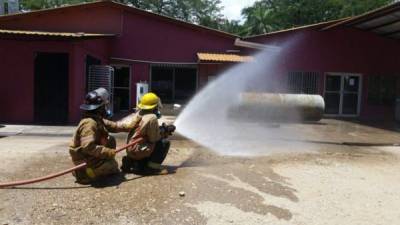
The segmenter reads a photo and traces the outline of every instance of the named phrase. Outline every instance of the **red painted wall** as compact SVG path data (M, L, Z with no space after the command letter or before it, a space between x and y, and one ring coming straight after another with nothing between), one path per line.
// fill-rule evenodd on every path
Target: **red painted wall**
M69 54L69 85L69 103L69 121L74 122L78 121L80 117L80 113L79 106L85 93L85 58L88 53L102 60L103 62L108 63L108 53L106 41L80 41L82 42L64 41L10 40L0 40L0 64L2 69L0 87L0 104L8 108L0 112L0 121L10 123L33 123L34 109L34 58L36 52L60 52Z
M50 11L39 14L24 15L24 17L12 17L8 19L1 19L0 24L2 29L27 30L52 31L67 32L78 32L97 33L116 34L120 34L122 29L121 25L122 19L121 9L109 7L91 6L85 6L81 8L67 8Z
M235 64L229 63L214 63L210 62L212 63L203 63L199 64L198 69L198 81L199 83L198 88L202 88L202 87L206 86L209 81L209 77L212 76L217 76L221 74Z
M85 95L86 81L86 56L89 55L98 59L101 60L102 64L109 64L109 40L105 39L98 40L92 40L73 42L73 49L70 56L71 60L70 65L70 84L69 89L70 93L69 100L70 98L69 107L69 122L78 122L81 116L81 111L78 106L83 103L83 99Z
M32 41L0 40L0 59L2 71L1 71L0 94L0 103L8 110L2 110L0 118L1 121L12 123L15 122L33 122L34 102L34 62L35 52L59 52L68 53L71 51L71 47L68 43L62 42L40 42Z
M45 31L101 33L110 33L117 34L116 38L99 40L71 40L57 41L39 37L28 36L24 37L5 37L12 40L0 40L1 66L5 75L13 75L2 79L0 86L4 97L0 97L0 102L9 106L10 110L0 113L0 121L15 122L33 122L33 58L34 52L64 52L69 53L69 122L77 122L80 117L79 107L85 94L85 59L87 54L99 59L105 64L116 63L109 59L113 57L150 61L172 62L176 63L185 62L197 62L196 52L224 52L228 49L232 49L235 37L186 24L181 22L143 12L133 10L108 2L101 2L86 5L69 7L65 8L17 16L11 16L0 18L0 24L3 29L38 30ZM125 61L124 64L130 65L132 70L131 87L131 93L132 105L135 105L136 93L136 83L142 80L149 81L150 63L134 63ZM18 95L18 102L11 100L14 95ZM24 65L17 66L17 62L23 61ZM21 87L21 90L16 91L16 87Z
M224 52L228 49L236 49L233 45L235 37L229 37L210 31L200 30L170 22L166 22L163 18L150 17L125 11L124 14L123 34L112 40L111 57L116 58L122 58L132 60L137 60L157 62L170 62L178 64L182 62L197 62L197 52ZM119 61L116 63L131 65L132 72L131 83L131 104L133 107L136 103L136 83L140 81L150 81L150 67L151 63L135 63L127 61L123 62Z
M310 29L279 33L267 36L263 36L246 39L249 41L284 46L286 42L296 41L287 49L283 48L282 52L285 56L282 65L278 66L280 76L285 75L291 71L296 71L319 72L323 74L330 72L356 73L362 75L363 82L362 89L363 90L361 104L361 117L366 118L376 118L393 117L393 107L374 106L368 104L367 97L368 77L375 75L396 75L400 76L400 59L398 55L400 48L398 41L382 37L370 32L367 32L350 28L338 28L333 30L323 31L315 31ZM324 76L321 80L321 85L324 85ZM319 93L323 96L323 92ZM323 86L320 90L323 91Z
M150 65L146 63L133 63L135 64L131 64L131 71L132 69L131 76L131 106L135 106L136 104L136 83L146 81L148 82L150 79Z
M197 62L197 52L224 52L228 49L233 49L234 37L228 37L214 33L210 31L205 31L191 28L164 21L164 20L128 12L124 12L123 34L115 39L112 45L112 50L111 57L125 58L130 59L169 62Z

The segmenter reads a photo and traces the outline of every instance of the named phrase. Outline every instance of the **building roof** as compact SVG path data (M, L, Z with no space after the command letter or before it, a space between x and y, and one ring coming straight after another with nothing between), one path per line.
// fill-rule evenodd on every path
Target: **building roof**
M283 33L290 32L307 29L317 29L323 28L330 25L335 24L342 21L349 19L347 18L342 18L340 19L323 22L312 24L301 26L290 28L282 30L275 31L262 34L254 35L245 37L244 39L249 39L266 36Z
M138 14L152 17L163 20L190 28L204 31L213 33L234 39L239 36L222 31L204 26L191 23L182 20L159 14L137 8L120 3L115 2L111 0L101 0L99 1L82 3L71 5L63 6L55 8L38 10L26 12L22 12L13 14L5 15L0 16L0 23L3 21L15 19L20 19L32 16L41 15L46 14L52 12L60 12L67 9L83 8L84 9L87 7L111 7L120 9L125 10L129 12Z
M253 60L253 57L251 56L243 56L235 54L214 53L197 53L197 54L199 61L206 61L225 62L247 62Z
M323 31L342 26L355 28L375 33L382 36L396 39L400 39L400 2L395 2L395 3L370 11L360 15L346 18L308 25L277 31L267 33L259 35L249 36L244 39L250 39L260 37L267 37L271 35L283 33L296 31L306 29L313 29Z
M77 32L79 33L63 32L57 32L37 31L17 30L10 30L0 29L0 34L14 35L18 35L39 36L47 36L56 37L77 38L92 38L105 37L109 37L116 36L113 34L107 34L89 33Z
M323 30L328 30L340 26L345 26L372 32L382 36L396 39L400 39L400 2L397 2L390 5L373 10L358 16L352 17L343 21L333 24L322 29Z

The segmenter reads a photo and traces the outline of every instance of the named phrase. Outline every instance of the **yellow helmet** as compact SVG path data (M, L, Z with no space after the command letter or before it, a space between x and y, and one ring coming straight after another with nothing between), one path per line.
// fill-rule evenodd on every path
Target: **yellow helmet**
M138 108L144 110L150 110L155 108L159 105L160 101L159 97L155 94L150 92L142 96L138 105Z

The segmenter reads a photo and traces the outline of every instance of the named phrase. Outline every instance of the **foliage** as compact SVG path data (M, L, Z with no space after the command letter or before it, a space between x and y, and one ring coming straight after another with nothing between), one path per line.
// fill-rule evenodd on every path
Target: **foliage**
M20 6L22 10L36 10L50 8L58 7L60 6L74 4L91 1L93 0L20 0Z
M252 35L299 26L337 19L350 16L358 15L370 10L386 5L393 2L393 0L309 0L261 0L254 3L253 5L242 10L242 14L245 19L244 27L247 35Z

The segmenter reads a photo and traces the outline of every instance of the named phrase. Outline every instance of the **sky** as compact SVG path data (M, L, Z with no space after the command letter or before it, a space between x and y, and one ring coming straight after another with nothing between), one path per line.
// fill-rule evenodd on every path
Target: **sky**
M251 5L257 0L221 0L221 4L224 8L222 12L223 14L224 15L229 19L241 20L241 10L246 7Z

